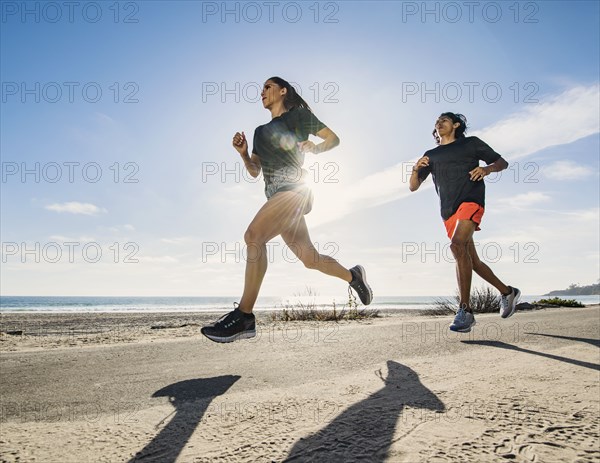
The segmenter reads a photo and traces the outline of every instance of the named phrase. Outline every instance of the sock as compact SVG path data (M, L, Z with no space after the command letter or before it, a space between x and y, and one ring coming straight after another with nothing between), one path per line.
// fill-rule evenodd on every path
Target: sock
M351 285L355 283L356 281L356 277L355 272L351 269L348 271L350 271L352 278L352 280L348 283Z

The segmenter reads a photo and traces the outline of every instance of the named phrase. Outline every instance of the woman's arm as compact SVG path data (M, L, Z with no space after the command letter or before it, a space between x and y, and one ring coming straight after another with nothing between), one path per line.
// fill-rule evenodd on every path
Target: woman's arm
M241 154L242 159L246 168L252 177L256 178L260 174L261 170L261 166L260 159L257 155L252 153L251 157L246 150L245 154Z
M316 154L322 153L326 151L330 150L339 145L340 141L338 137L332 130L327 127L325 127L316 133L316 136L324 140L324 141L316 145L310 140L305 141L298 144L299 148L302 152L310 152Z
M240 154L246 168L252 177L256 178L260 173L261 169L261 165L259 157L254 153L250 156L248 153L248 146L246 138L244 132L237 132L233 138L233 145L236 150Z

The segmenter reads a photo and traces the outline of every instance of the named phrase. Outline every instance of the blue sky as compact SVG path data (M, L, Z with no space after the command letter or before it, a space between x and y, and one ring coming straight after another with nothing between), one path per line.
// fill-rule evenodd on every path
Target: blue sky
M256 97L259 86L274 74L296 83L318 117L338 134L342 143L333 151L307 158L306 167L315 183L316 202L307 222L316 245L348 267L360 263L366 267L376 295L452 295L456 282L431 179L416 193L409 193L407 173L415 160L434 145L430 130L441 111L458 111L468 116L470 133L479 136L510 161L510 169L487 181L487 205L481 231L474 236L484 258L504 282L520 287L525 294L539 294L575 283L588 284L599 279L599 2L591 2L438 2L275 2L163 2L159 1L82 3L71 10L63 2L2 2L1 28L1 218L2 252L1 295L241 295L243 280L243 232L264 201L263 184L244 177L230 138L239 129L249 134L270 118ZM344 297L346 284L303 268L277 238L271 246L270 265L261 294L285 296L301 292L308 286L322 296Z

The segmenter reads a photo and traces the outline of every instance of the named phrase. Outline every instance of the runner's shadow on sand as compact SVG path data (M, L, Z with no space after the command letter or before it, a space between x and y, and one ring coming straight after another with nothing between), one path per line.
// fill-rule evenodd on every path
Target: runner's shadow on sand
M171 384L155 392L151 397L169 397L169 401L175 408L174 415L163 429L141 450L128 462L150 462L171 463L175 461L198 425L212 400L217 396L224 394L241 376L226 375L217 377L186 380Z
M384 384L383 388L345 410L323 429L314 434L300 440L293 446L285 462L328 462L367 461L371 463L377 463L385 461L394 436L396 425L403 411L407 406L413 409L424 409L441 412L445 410L443 402L420 382L418 374L411 369L393 361L387 361L388 373L384 379L380 370L378 373Z
M582 361L547 353L526 349L516 346L499 341L470 340L460 341L465 344L478 345L501 348L540 356L552 359L595 370L600 371L600 365L588 362Z
M566 336L549 334L539 333L533 333L525 332L524 334L530 335L550 337L569 340L584 342L592 345L596 347L600 347L600 340L591 338L585 338Z

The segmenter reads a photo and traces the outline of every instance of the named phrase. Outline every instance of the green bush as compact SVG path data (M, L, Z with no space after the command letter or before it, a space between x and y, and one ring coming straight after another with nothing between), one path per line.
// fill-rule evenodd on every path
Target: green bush
M484 313L499 312L500 308L500 296L498 292L490 287L482 287L471 290L470 305L474 313ZM443 315L456 313L460 302L460 295L457 293L453 299L443 298L435 300L434 306L427 312L434 315Z
M573 299L568 300L556 297L555 297L551 299L541 299L538 301L534 301L533 305L534 304L545 304L564 307L585 307L585 305Z
M379 310L366 308L358 309L354 296L350 292L348 303L344 305L339 310L334 301L331 309L325 308L319 308L313 300L307 303L300 301L293 304L287 302L284 306L281 311L276 311L271 313L271 321L330 321L353 320L375 318L379 316ZM316 296L312 289L306 288L306 296Z

